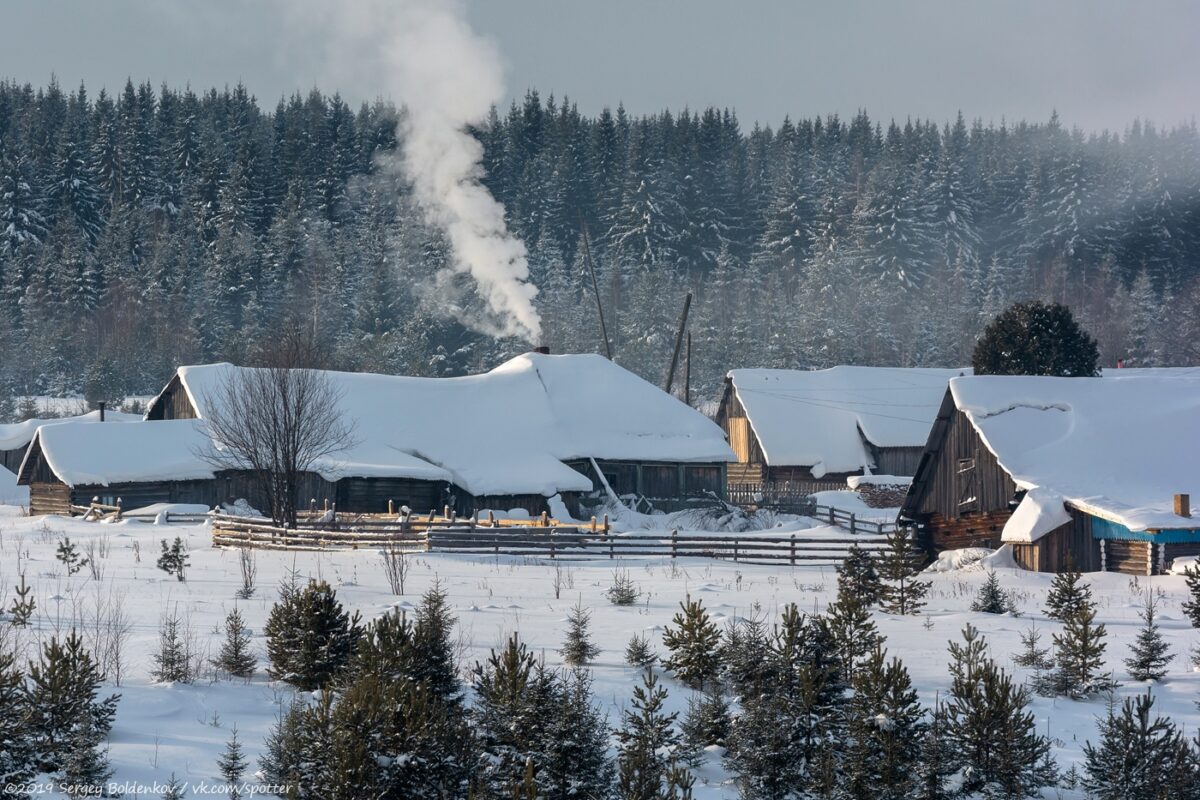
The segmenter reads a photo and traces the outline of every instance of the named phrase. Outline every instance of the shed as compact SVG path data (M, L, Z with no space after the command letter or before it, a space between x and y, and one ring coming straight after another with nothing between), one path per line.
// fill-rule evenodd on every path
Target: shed
M79 416L40 419L34 418L11 424L0 424L0 466L14 474L18 472L28 444L34 437L36 430L43 425L58 424L69 422L131 422L140 420L142 416L109 410L105 412L101 420L101 411L93 411Z
M1200 554L1200 520L1194 516L1188 498L1200 492L1200 378L1181 373L1107 371L1100 379L1021 376L983 376L956 378L950 382L899 519L916 527L921 541L932 551L973 545L996 546L1007 542L1021 566L1040 571L1060 571L1070 565L1085 571L1109 569L1148 575L1162 570L1177 556Z
M842 366L821 370L743 369L729 371L717 417L737 458L729 469L731 483L790 483L819 489L844 488L847 476L869 474L909 476L914 473L948 380L970 370Z

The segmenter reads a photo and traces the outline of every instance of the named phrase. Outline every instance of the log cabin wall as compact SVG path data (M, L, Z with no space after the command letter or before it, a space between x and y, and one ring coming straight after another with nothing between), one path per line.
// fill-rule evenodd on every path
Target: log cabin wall
M30 515L56 514L66 516L70 514L70 506L72 502L70 488L60 482L50 482L34 481L29 483L30 501L29 511Z
M1034 571L1056 573L1063 572L1070 568L1083 572L1101 571L1100 544L1093 536L1090 516L1072 510L1072 521L1048 533L1036 542L1028 544L1012 544L1014 558L1021 567Z
M920 446L914 447L891 447L877 448L872 445L871 450L875 465L872 472L881 475L910 476L915 475L924 448Z
M172 378L166 387L148 409L146 419L151 420L195 419L198 415L177 373Z
M1015 484L983 442L977 431L963 412L956 410L951 418L943 440L933 459L917 513L923 515L937 515L944 519L956 519L963 516L1013 510L1010 505L1018 489Z

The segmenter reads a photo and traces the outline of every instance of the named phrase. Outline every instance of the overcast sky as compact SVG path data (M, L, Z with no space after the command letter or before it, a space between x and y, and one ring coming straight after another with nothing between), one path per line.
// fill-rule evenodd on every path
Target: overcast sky
M528 87L571 97L589 114L620 101L633 113L711 105L734 107L747 129L756 120L775 125L784 117L866 110L876 119L914 117L949 119L960 109L970 118L1043 120L1056 108L1065 124L1089 130L1123 130L1135 116L1168 126L1200 117L1200 2L1155 0L1121 3L1104 0L930 0L923 2L836 0L818 3L780 0L467 0L468 16L477 30L494 38L507 61L509 95L520 97ZM90 89L119 87L127 77L198 87L244 82L268 107L282 94L316 85L329 92L336 88L354 102L383 94L391 83L383 76L356 79L351 86L322 62L320 26L279 22L278 1L183 0L6 0L0 34L0 75L42 85L53 72L68 87L85 78Z

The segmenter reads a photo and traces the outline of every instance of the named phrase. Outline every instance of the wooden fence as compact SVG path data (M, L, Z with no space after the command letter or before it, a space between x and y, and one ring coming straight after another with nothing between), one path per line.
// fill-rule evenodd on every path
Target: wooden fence
M769 509L791 513L805 514L812 503L811 495L817 492L846 489L845 481L824 481L815 479L803 481L774 481L751 483L729 483L727 489L729 502L750 509Z
M444 552L470 555L519 556L560 560L588 560L639 557L671 558L692 557L712 558L752 564L808 564L840 562L851 544L876 554L888 547L885 539L865 535L853 538L700 534L613 534L607 525L597 523L574 526L507 525L497 520L491 525L474 521L439 519L411 520L407 523L375 521L336 526L307 524L297 528L278 528L261 519L215 516L213 526L213 546L297 550L366 549L396 549L406 552Z

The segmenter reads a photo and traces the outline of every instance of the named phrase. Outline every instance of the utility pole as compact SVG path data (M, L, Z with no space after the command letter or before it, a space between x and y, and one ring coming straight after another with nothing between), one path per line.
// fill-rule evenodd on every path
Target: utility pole
M598 283L590 251L589 238L586 223L581 220L581 228L586 261L593 286L605 351L607 359L612 360L612 351L606 327L601 298L598 287Z
M685 331L693 294L689 291L686 295L682 314L676 336L672 356L664 383L664 389L669 395L671 391Z

